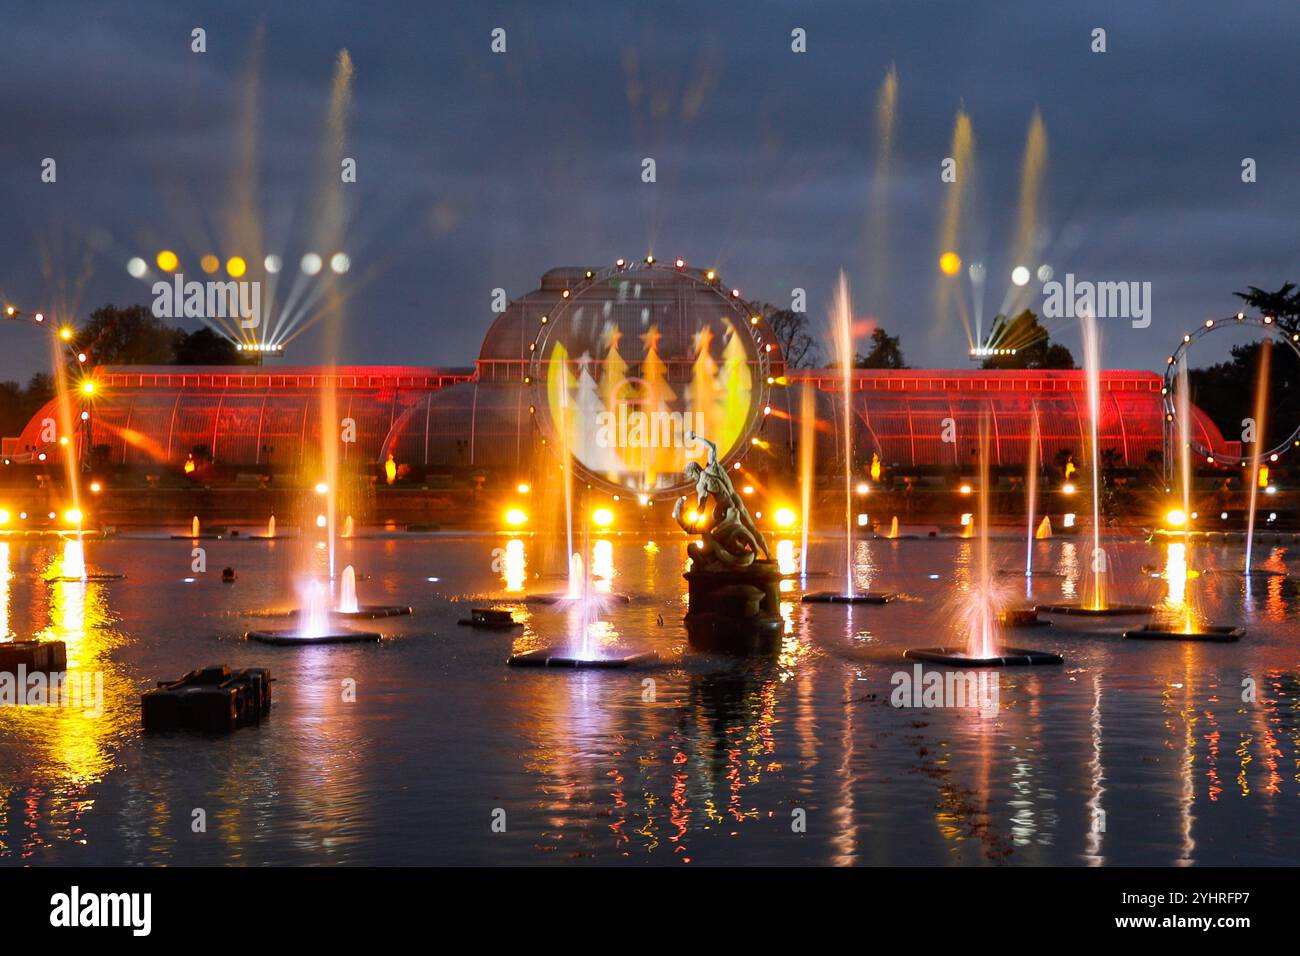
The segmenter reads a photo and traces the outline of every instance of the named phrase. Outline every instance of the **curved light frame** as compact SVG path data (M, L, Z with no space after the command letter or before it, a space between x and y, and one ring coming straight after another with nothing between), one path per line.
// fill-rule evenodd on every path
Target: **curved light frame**
M1225 327L1250 326L1264 330L1270 336L1286 343L1300 360L1300 333L1289 334L1279 326L1273 316L1253 317L1238 313L1230 318L1217 320L1207 320L1193 332L1185 334L1177 349L1168 357L1162 390L1163 403L1166 423L1171 424L1177 421L1177 411L1174 396L1176 373L1179 362L1195 342L1206 335ZM1190 446L1201 457L1212 463L1241 465L1253 460L1254 455L1228 455L1214 452L1199 441L1189 424ZM1297 425L1288 437L1277 446L1260 454L1261 461L1271 460L1300 445L1300 425Z
M552 330L559 326L567 311L586 292L621 274L657 270L681 276L717 295L731 313L733 326L747 333L757 374L754 395L738 440L733 449L719 449L724 467L729 467L744 455L765 420L762 411L770 402L773 355L780 357L780 346L763 317L756 323L751 320L755 315L738 295L728 291L715 270L713 280L676 266L674 260L639 260L623 260L625 264L590 271L576 285L566 288L568 295L560 299L551 311L541 316L530 346L529 376L531 385L530 415L536 420L546 401L545 355ZM653 500L667 500L678 496L693 488L694 484L684 479L668 487L653 489L632 488L613 482L589 468L574 455L570 454L576 473L587 483L617 494L633 493L642 494ZM550 444L556 436L548 409L542 427Z

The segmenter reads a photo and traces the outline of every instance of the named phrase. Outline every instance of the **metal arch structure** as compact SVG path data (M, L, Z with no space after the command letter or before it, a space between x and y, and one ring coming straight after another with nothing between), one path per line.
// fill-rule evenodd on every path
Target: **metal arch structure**
M1178 369L1193 345L1204 336L1223 328L1251 327L1261 329L1267 336L1284 342L1300 360L1300 333L1289 333L1280 327L1273 316L1253 317L1240 312L1226 319L1208 319L1195 330L1184 335L1174 352L1168 356L1162 391L1164 418L1164 468L1166 485L1172 481L1174 462L1177 457L1178 436L1177 407L1175 392ZM1208 462L1229 465L1240 465L1250 461L1255 456L1233 455L1208 449L1199 440L1188 422L1189 443L1198 456ZM1275 460L1282 454L1300 445L1300 424L1296 425L1288 437L1275 447L1261 453L1260 458Z
M70 324L62 327L46 323L46 316L41 312L27 313L8 303L0 312L0 320L12 322L19 321L41 328L47 328L59 336L68 355L75 358L84 366L89 358L86 353L78 349L74 343L75 332ZM87 472L91 467L91 426L89 404L84 397L79 400L82 406L76 425L80 450L77 456L80 471ZM49 451L58 449L58 443L48 443L40 449L13 457L17 460L31 460ZM56 385L64 378L56 367L53 371ZM59 397L57 393L50 404L58 405ZM65 329L69 334L63 336Z
M746 330L752 346L757 380L753 399L735 449L720 449L724 466L729 467L742 458L766 420L763 410L769 406L771 388L775 382L774 367L784 362L779 343L764 317L751 310L735 288L728 291L716 270L707 270L701 275L698 270L688 269L682 259L661 262L651 255L642 260L617 259L613 266L588 270L577 284L562 291L560 301L540 318L529 346L529 372L525 382L531 389L529 411L534 430L538 430L538 410L545 402L545 356L550 337L570 308L584 293L622 274L657 269L690 281L697 287L712 292L731 314L737 331ZM643 492L652 500L667 500L685 493L694 486L684 480L669 487ZM571 454L572 464L585 482L607 487L610 483ZM615 491L628 491L624 488L610 488Z

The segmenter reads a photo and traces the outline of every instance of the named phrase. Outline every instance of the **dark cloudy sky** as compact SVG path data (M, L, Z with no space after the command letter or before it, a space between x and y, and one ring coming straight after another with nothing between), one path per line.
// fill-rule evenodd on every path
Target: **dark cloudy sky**
M87 311L102 303L150 302L149 286L126 275L127 259L173 247L192 274L202 253L237 254L228 220L240 175L241 107L255 35L265 30L256 127L259 221L271 250L295 260L312 246L310 222L324 200L316 184L334 59L346 47L356 68L345 152L358 160L359 183L344 188L350 218L342 241L355 266L343 281L342 358L359 363L471 364L490 318L491 289L526 294L552 265L604 263L649 252L716 267L748 297L788 304L791 288L807 288L811 314L822 326L838 270L847 271L859 311L900 335L910 365L964 365L967 340L958 321L935 315L936 262L945 189L938 172L963 102L974 126L974 169L958 171L969 200L959 253L988 264L985 316L999 309L1008 285L1026 131L1035 106L1045 121L1050 145L1038 220L1044 244L1038 259L1082 278L1152 282L1153 325L1140 331L1121 321L1104 326L1107 364L1156 368L1186 327L1236 310L1233 290L1297 279L1297 212L1300 208L1300 5L1288 2L932 2L488 3L8 3L0 32L0 295L30 309ZM878 153L874 103L891 62L899 75L895 141L884 209L870 203ZM0 377L23 378L49 361L35 329L9 328L0 355ZM313 363L323 355L320 324L292 343L294 360ZM42 158L57 159L58 183L39 182ZM1242 157L1258 161L1258 183L1241 183ZM1106 28L1108 52L1090 52L1092 28ZM190 52L192 28L207 30L207 53ZM807 54L790 52L794 27L807 30ZM642 158L656 159L657 183L640 182ZM507 30L507 53L490 52L490 32ZM872 285L873 263L884 262L884 283Z

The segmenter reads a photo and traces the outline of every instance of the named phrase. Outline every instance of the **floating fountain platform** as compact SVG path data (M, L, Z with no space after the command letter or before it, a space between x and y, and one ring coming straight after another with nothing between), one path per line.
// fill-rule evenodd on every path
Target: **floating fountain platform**
M1146 640L1176 640L1214 642L1235 642L1245 635L1245 628L1230 625L1218 626L1202 626L1193 631L1181 631L1167 629L1159 625L1148 624L1143 627L1122 632L1125 639Z
M1058 579L1064 577L1062 573L1053 571L1039 570L1034 570L1027 573L1026 572L1012 569L1005 569L997 572L998 577L1026 578L1030 577L1039 578L1054 578Z
M1052 622L1038 618L1038 608L1028 607L1030 608L1011 608L1000 611L997 616L998 621L1002 626L1017 628L1051 626Z
M813 592L802 595L801 603L859 604L866 604L879 605L889 603L897 598L896 594L888 592L878 592L872 591L855 593L851 595L835 592L827 591L823 592Z
M0 642L0 673L17 674L20 668L27 673L39 672L50 673L66 671L67 667L66 642L57 640L22 640L9 642Z
M498 629L502 630L522 626L522 622L515 621L511 611L507 609L494 609L476 608L471 610L471 618L458 620L458 625L484 629Z
M1003 653L997 656L983 657L972 657L962 649L944 647L909 649L903 654L906 659L957 667L993 667L1047 665L1059 665L1063 663L1063 658L1053 653L1009 647L1003 649Z
M173 682L158 682L157 687L141 694L142 725L145 731L196 730L211 733L227 733L239 728L258 724L269 714L271 707L271 672L264 668L251 668L234 672L225 664L196 669Z
M582 657L575 656L575 650L567 647L551 647L512 656L507 661L508 665L520 667L564 668L575 669L615 669L649 665L660 661L657 652L650 651L618 656Z
M372 619L410 615L414 612L410 606L374 605L359 605L356 611L343 611L333 610L329 612L332 617L346 619Z
M1148 605L1139 605L1117 604L1099 608L1075 604L1045 604L1036 606L1037 612L1041 614L1055 614L1100 617L1132 616L1150 613L1155 609Z
M342 643L377 642L383 638L380 633L345 628L335 628L325 633L314 635L307 635L295 629L254 630L246 632L245 639L268 644L284 646Z
M522 601L526 604L554 605L562 603L582 600L581 596L575 597L565 593L548 593L527 595ZM611 593L593 592L590 596L598 602L611 602L625 604L631 604L631 597L625 594L610 592Z
M331 619L373 619L408 615L412 615L412 608L408 606L368 605L359 605L356 611L343 611L331 609L326 612ZM291 617L297 617L301 615L301 609L292 609L284 616Z
M83 576L54 576L45 579L50 582L71 583L96 582L125 580L126 574L103 572L89 572Z

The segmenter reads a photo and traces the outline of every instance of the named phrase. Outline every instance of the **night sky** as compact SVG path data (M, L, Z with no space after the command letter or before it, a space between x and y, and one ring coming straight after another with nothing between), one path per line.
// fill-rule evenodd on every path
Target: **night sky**
M358 182L341 188L348 212L340 359L346 362L471 365L490 320L492 289L524 295L550 266L601 264L648 253L716 268L747 297L787 305L792 287L807 288L809 313L822 331L838 270L848 273L858 315L899 334L911 366L966 366L967 337L954 315L936 315L940 223L949 186L939 179L959 106L969 111L974 135L973 167L957 171L967 201L958 250L965 262L986 262L985 325L1008 290L1026 134L1035 107L1047 126L1048 156L1037 215L1042 262L1085 279L1151 281L1154 319L1146 330L1117 319L1103 324L1106 364L1157 369L1186 328L1237 311L1233 291L1297 280L1300 135L1299 5L1292 3L663 3L464 4L10 3L0 33L1 296L25 309L84 315L101 303L151 303L149 285L126 274L127 259L174 248L191 278L202 254L240 254L229 222L248 133L246 94L256 91L257 218L266 246L293 264L311 247L332 70L343 47L356 68L344 154L357 158ZM0 377L24 379L50 362L37 329L5 328ZM891 63L899 80L892 160L880 203L876 101ZM291 343L289 360L307 365L324 357L322 321ZM261 79L250 86L252 52L262 36ZM57 159L57 183L40 182L42 158ZM192 28L207 30L207 53L190 52ZM1107 53L1090 52L1093 27L1106 29ZM1241 182L1242 158L1257 160L1258 182ZM641 182L642 158L655 158L657 183ZM807 30L807 53L791 52L793 28ZM507 52L492 54L490 32L506 29ZM959 295L973 307L964 264ZM1077 347L1077 331L1065 322L1060 336Z

